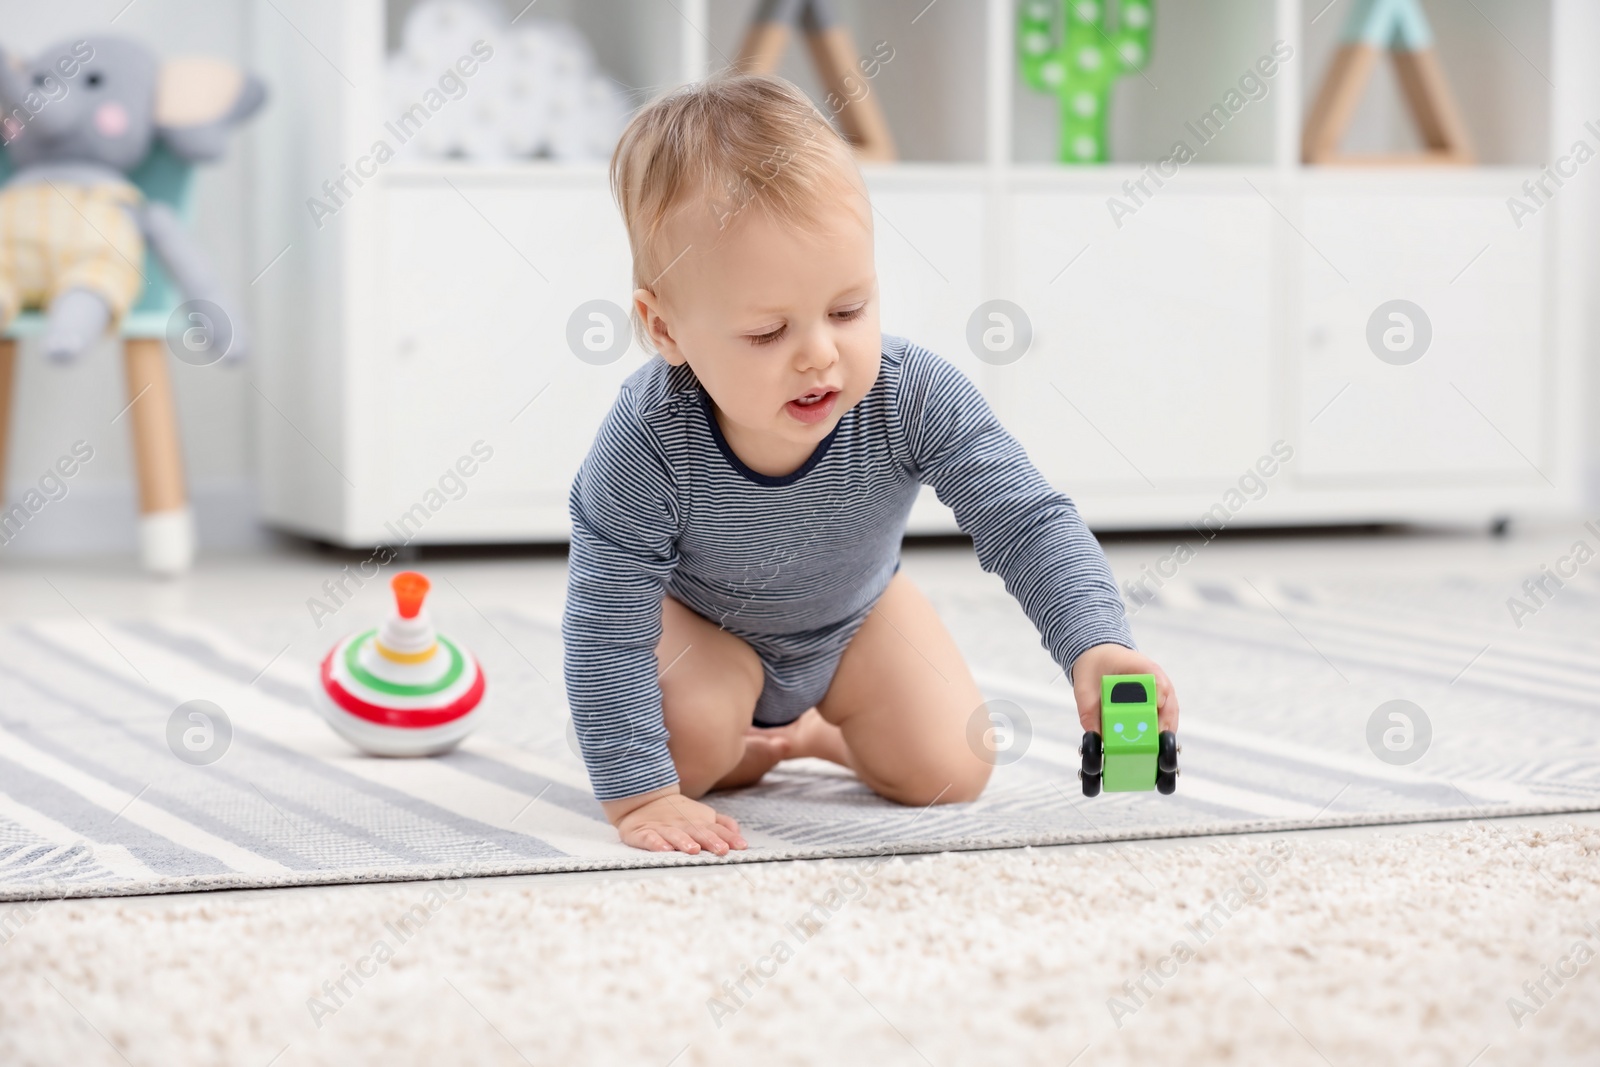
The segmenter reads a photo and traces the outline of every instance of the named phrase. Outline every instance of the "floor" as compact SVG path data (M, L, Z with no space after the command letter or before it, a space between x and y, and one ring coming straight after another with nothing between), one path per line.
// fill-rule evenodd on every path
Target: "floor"
M851 861L481 879L448 889L421 883L225 893L0 907L0 1061L11 1063L360 1062L432 1062L466 1055L475 1062L732 1063L758 1050L772 1062L1130 1062L1164 1054L1184 1062L1574 1063L1600 1043L1600 979L1574 960L1578 940L1600 949L1600 814L937 856L893 861L892 877L874 879L842 924L785 977L752 985L747 967L788 969L762 948L789 938L781 919L866 878ZM287 541L268 554L206 559L182 581L147 580L124 559L65 563L0 560L0 624L50 617L183 613L230 625L248 642L259 631L263 670L286 650L272 647L286 620L302 619L294 642L316 649L386 606L386 582L348 583L335 617L318 626L306 603L366 556ZM1185 578L1265 574L1291 581L1470 575L1505 599L1583 536L1580 521L1514 528L1506 538L1456 529L1227 536L1209 544L1184 569ZM463 603L445 604L492 673L496 657L523 656L479 612L501 605L561 602L565 555L558 551L427 551L418 563ZM1239 871L1285 852L1294 855L1264 901L1185 967L1166 950L1185 908L1205 908ZM904 569L926 586L997 583L960 542L908 544ZM381 966L368 960L394 917L444 910L450 916ZM1169 552L1175 539L1155 535L1107 541L1114 570L1127 577ZM1171 992L1145 972L1177 966ZM1552 987L1544 966L1576 972ZM1581 573L1574 582L1600 592L1600 576Z

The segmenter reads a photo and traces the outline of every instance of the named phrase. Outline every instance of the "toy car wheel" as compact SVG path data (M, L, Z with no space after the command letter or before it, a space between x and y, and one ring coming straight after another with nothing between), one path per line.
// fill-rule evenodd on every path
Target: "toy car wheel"
M1177 775L1176 771L1157 771L1155 782L1156 790L1163 795L1170 795L1175 792Z
M1084 734L1079 750L1082 759L1081 764L1081 775L1099 777L1103 771L1103 743L1100 733L1089 731Z
M1177 756L1179 751L1175 731L1162 731L1159 735L1159 743L1157 765L1159 770L1167 772L1176 772L1178 768Z
M1095 797L1101 792L1102 780L1101 775L1094 775L1086 774L1080 770L1079 775L1084 797Z

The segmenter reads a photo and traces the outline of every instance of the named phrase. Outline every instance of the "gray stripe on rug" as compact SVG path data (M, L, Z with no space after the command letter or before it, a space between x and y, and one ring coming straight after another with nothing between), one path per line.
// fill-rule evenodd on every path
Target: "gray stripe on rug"
M40 834L23 826L8 816L0 815L0 878L0 883L40 884L46 882L59 883L77 881L99 882L128 880L128 875L115 873L103 864L90 843L82 839L66 842L47 839ZM51 872L49 878L43 878L39 872Z
M141 783L137 777L110 768L24 722L0 718L0 724L13 732L25 735L30 744L98 779L141 799L211 835L292 869L309 870L318 866L313 860L297 852L277 845L181 800L157 787L155 776ZM1 665L0 673L22 682L57 703L120 732L139 747L164 756L163 763L172 759L170 752L130 730L123 724L107 718L47 685ZM202 772L224 780L234 778L226 771L213 765ZM104 812L98 805L84 801L83 812ZM65 823L78 832L88 834L86 825Z
M609 820L591 791L578 789L542 775L516 767L496 759L458 748L435 758L442 762L464 772L554 805L568 811L609 825Z
M239 795L249 798L248 786L275 808L287 808L308 821L363 843L396 859L418 863L437 863L443 860L414 849L403 843L385 840L366 828L317 810L277 790L269 791L253 780L217 765L200 768L170 768L167 748L130 728L128 724L100 713L90 705L60 692L49 684L0 665L0 672L22 681L54 702L122 735L141 748L154 753L164 769L176 773L204 774L207 780L231 785ZM295 869L318 869L323 865L291 849L280 848L231 823L210 820L210 825L203 825L190 816L195 809L177 800L163 806L171 813L232 844ZM77 761L80 767L110 781L99 764L80 758L70 746L55 745L52 752L67 762ZM16 732L26 732L30 740L53 742L28 723L0 719L0 723Z
M1251 628L1239 625L1226 634L1230 641L1270 649L1277 652L1301 655L1327 668L1322 652L1297 637L1298 643L1264 635ZM1358 659L1345 659L1346 667L1357 665L1366 670L1377 670L1423 679L1431 683L1453 684L1459 677L1447 669L1431 670L1418 666ZM1214 641L1219 638L1219 628L1215 620L1205 624L1174 618L1165 618L1141 612L1138 623ZM1600 707L1600 698L1588 693L1574 691L1565 686L1551 687L1554 699L1591 709ZM1473 680L1474 687L1525 698L1529 695L1528 688L1475 676ZM1240 619L1240 623L1250 623L1256 620Z
M462 771L531 797L541 796L546 801L571 812L610 825L592 791L577 788L489 757L457 749L436 758ZM156 623L145 621L118 626L187 659L198 667L237 681L253 677L248 667L233 660L208 643L190 636L175 634ZM306 690L279 681L270 688L280 699L314 711L314 705Z
M189 635L175 633L150 620L118 621L114 625L118 628L168 650L220 676L249 685L287 704L310 710L316 710L308 690L274 679L228 657L209 644Z
M258 734L242 730L234 732L235 744L241 740L290 764L300 771L383 802L418 819L451 830L465 843L492 846L508 853L528 858L559 858L567 854L534 836L504 830L448 810L423 799L355 775ZM160 697L153 691L109 671L26 627L21 627L21 635L105 682L159 706L177 706L178 701L169 696ZM434 861L444 865L459 857L442 855Z
M1501 800L1480 795L1468 795L1458 786L1443 780L1420 780L1414 783L1389 777L1380 777L1278 751L1271 753L1272 767L1344 786L1358 785L1382 794L1446 806L1455 805L1455 793L1465 796L1468 803L1480 806L1502 804ZM1184 740L1186 754L1192 758L1215 751L1233 757L1241 767L1258 768L1262 765L1262 753L1249 747L1203 733L1203 726L1200 731L1189 733ZM1291 788L1285 789L1281 781L1272 789L1258 776L1237 775L1231 778L1216 775L1232 787L1277 799L1316 804L1326 799L1313 789L1300 790L1292 787L1301 783L1297 779L1288 779ZM984 688L1021 697L1035 704L1048 704L1046 698L1036 692L1007 687L1005 680L984 674ZM1234 817L1259 817L1259 813L1212 805L1218 814ZM1053 706L1076 717L1076 708L1060 701ZM1029 757L1063 766L1042 755L1034 754ZM1076 767L1064 767L1067 777L1075 778ZM1214 772L1224 769L1212 763L1208 769Z
M150 869L166 875L213 874L231 873L233 869L213 856L193 850L107 811L66 787L0 755L0 781L6 782L5 791L15 800L95 842L121 846Z

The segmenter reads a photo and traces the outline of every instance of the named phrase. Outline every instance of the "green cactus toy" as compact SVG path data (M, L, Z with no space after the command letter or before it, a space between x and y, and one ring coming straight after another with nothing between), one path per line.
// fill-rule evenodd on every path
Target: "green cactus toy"
M1119 76L1142 70L1149 58L1153 20L1152 0L1037 0L1024 0L1019 10L1018 39L1021 73L1029 88L1058 95L1061 117L1060 161L1064 163L1105 163L1108 159L1107 115L1112 87ZM1119 7L1114 31L1106 30L1106 8ZM1053 32L1059 7L1065 7L1063 30L1057 40Z
M1177 755L1180 750L1174 732L1159 731L1155 676L1147 675L1107 675L1102 678L1101 732L1086 731L1080 750L1082 765L1079 775L1085 796L1095 796L1103 789L1108 792L1158 791L1163 794L1174 793L1178 772Z

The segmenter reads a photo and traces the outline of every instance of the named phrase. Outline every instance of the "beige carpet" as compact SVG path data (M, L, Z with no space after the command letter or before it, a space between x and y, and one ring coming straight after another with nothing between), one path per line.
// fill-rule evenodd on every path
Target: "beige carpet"
M1594 1063L1600 1031L1600 824L1583 817L1533 826L1489 822L1352 837L1309 834L1163 847L1122 845L614 874L62 901L0 908L0 1064L512 1064L931 1063L1127 1064L1204 1063L1475 1065Z

